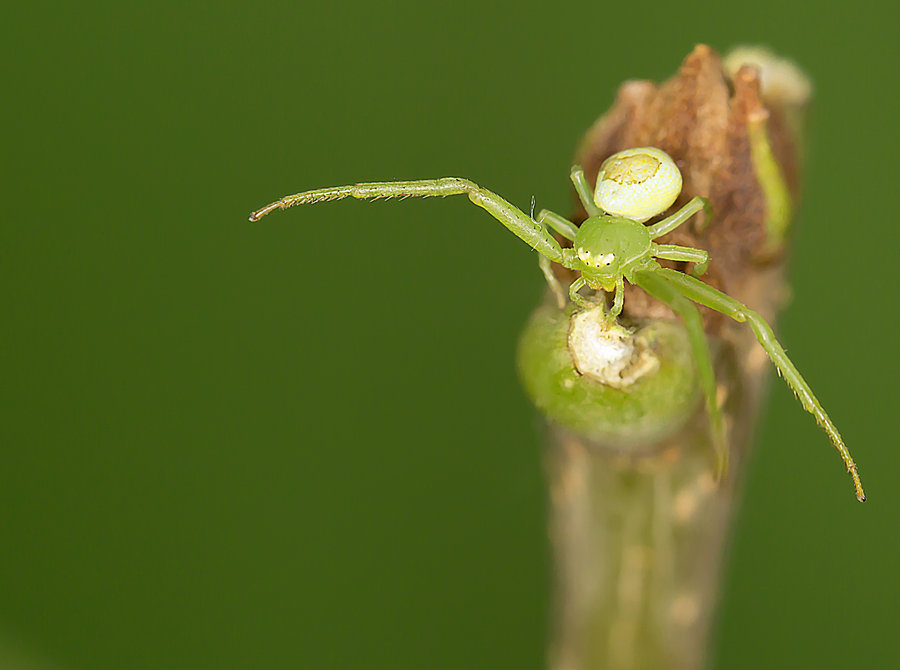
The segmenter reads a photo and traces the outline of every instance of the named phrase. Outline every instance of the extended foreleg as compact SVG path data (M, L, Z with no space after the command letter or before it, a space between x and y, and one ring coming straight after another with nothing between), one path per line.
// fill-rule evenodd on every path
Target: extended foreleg
M465 179L450 177L427 180L363 183L308 191L284 197L251 214L250 221L256 221L276 209L284 209L299 204L311 204L348 198L371 199L444 196L466 194L472 202L486 210L512 232L534 249L554 262L562 262L563 256L561 247L546 230L529 216L496 194Z

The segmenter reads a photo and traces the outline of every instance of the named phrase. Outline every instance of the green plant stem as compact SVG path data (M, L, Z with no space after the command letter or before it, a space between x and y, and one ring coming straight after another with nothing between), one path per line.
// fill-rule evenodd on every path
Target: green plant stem
M680 432L635 455L627 451L628 445L600 446L553 424L548 429L547 465L550 487L550 529L556 568L555 620L550 651L550 670L699 670L705 663L732 513L737 501L741 468L750 443L768 369L752 335L737 327L725 329L717 342L716 371L731 451L731 473L725 481L716 483L708 421L702 409ZM750 288L754 299L774 317L774 296L779 295L780 269L760 273Z

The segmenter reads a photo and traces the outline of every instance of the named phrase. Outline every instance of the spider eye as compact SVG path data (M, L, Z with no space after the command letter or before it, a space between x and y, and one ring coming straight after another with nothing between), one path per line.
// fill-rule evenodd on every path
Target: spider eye
M576 251L577 257L584 263L593 267L599 268L608 266L615 261L615 253L600 253L597 255L592 254L592 252L580 247Z
M653 147L642 147L619 152L606 159L599 170L594 197L596 205L610 215L623 217L639 222L643 222L666 210L675 202L682 188L682 175L669 155Z

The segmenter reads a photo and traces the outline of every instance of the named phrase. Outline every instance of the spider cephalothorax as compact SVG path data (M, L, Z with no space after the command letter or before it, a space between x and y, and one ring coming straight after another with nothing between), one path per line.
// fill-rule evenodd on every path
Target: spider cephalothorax
M616 287L617 277L622 276L630 281L634 271L645 268L652 257L651 248L653 244L648 230L644 225L633 220L615 217L595 217L589 218L581 224L573 242L576 256L585 266L580 272L586 283L590 288L614 291Z

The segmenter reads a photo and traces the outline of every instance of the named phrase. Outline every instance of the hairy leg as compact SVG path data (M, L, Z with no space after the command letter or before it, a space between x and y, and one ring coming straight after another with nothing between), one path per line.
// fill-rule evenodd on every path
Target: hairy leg
M347 198L370 199L443 196L466 194L472 202L486 210L512 232L534 249L552 261L563 262L562 248L543 227L526 214L499 196L465 179L451 177L436 179L410 181L365 183L314 190L287 196L262 208L250 215L250 221L256 221L275 209L285 209L294 205L319 203Z
M836 427L832 422L807 383L793 364L776 338L771 328L761 316L738 301L694 278L673 270L663 268L654 272L687 298L716 310L739 322L748 323L768 356L800 401L805 410L813 415L839 453L850 475L859 501L865 501L865 495L856 466Z

